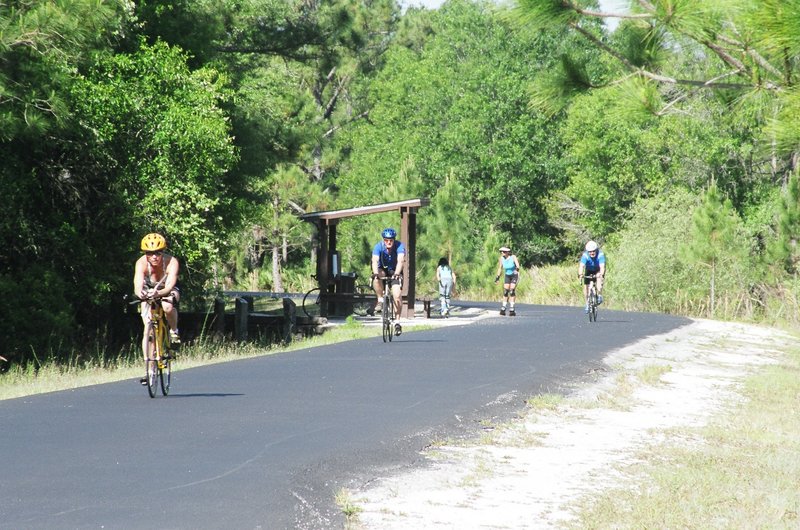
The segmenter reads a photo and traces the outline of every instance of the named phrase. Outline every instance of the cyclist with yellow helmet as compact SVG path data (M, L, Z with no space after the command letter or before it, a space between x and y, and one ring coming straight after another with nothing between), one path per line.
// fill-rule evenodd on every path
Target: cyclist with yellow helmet
M159 233L149 233L142 239L140 247L144 254L136 262L133 282L135 294L140 298L161 297L161 304L164 311L170 331L170 339L173 345L181 344L178 329L178 313L177 304L181 295L177 286L179 270L179 261L173 256L165 252L167 245L166 239ZM149 314L149 304L142 302L141 307L141 314L144 324L147 325ZM142 346L146 361L147 353L147 338L145 333Z

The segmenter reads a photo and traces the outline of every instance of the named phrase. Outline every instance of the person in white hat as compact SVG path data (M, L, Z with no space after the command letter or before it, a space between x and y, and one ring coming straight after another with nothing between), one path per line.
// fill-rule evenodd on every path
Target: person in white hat
M594 241L590 239L586 244L579 263L579 278L583 285L583 292L586 304L584 309L587 314L589 311L588 299L589 285L592 281L596 282L598 297L598 304L601 304L603 300L601 293L602 291L606 265L606 258L604 254L600 249L598 244Z
M502 305L500 311L500 315L505 315L507 304L509 309L509 316L515 316L515 291L519 278L519 270L520 266L517 257L511 253L511 248L504 246L499 249L501 253L498 263L498 267L495 279L495 283L499 282L501 272L504 276Z

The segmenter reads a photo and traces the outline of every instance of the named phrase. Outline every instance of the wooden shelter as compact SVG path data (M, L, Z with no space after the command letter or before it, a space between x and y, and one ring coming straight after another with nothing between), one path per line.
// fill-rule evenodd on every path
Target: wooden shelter
M364 215L396 211L400 214L400 239L406 247L404 271L404 282L402 290L403 300L400 317L414 318L414 307L416 299L415 279L416 267L415 259L416 247L416 215L418 210L431 202L426 197L340 210L315 212L302 215L301 220L315 223L317 230L318 255L316 273L320 291L323 295L320 304L321 316L328 316L328 301L335 299L337 282L341 281L341 265L337 248L336 227L341 220ZM369 260L372 256L365 256L365 260Z

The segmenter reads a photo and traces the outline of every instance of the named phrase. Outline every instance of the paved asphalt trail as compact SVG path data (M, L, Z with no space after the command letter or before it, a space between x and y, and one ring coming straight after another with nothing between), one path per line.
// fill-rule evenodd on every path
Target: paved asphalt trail
M488 318L471 324L403 334L387 345L380 337L181 371L173 374L173 395L150 400L144 388L132 380L0 402L0 528L123 528L236 529L342 528L343 520L333 501L336 491L419 461L419 450L434 440L477 432L481 418L506 418L522 407L526 398L540 392L558 392L602 367L603 354L648 335L666 332L689 322L685 319L660 315L600 311L598 323L590 324L579 308L519 305L517 318Z

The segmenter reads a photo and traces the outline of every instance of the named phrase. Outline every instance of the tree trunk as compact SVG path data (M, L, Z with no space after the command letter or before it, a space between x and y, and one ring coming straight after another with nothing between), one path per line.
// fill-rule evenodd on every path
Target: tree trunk
M711 314L710 315L712 319L714 317L715 309L715 278L716 262L712 260L711 269L710 297L710 310Z
M285 292L284 291L282 284L280 262L280 253L281 249L278 245L273 245L272 250L272 266L273 288L273 292L281 293Z

